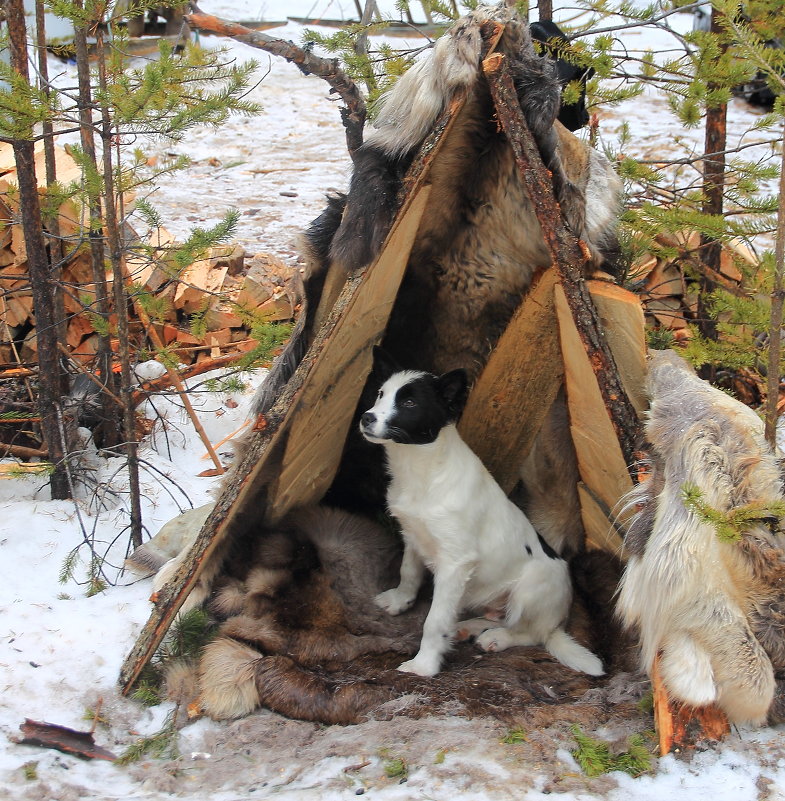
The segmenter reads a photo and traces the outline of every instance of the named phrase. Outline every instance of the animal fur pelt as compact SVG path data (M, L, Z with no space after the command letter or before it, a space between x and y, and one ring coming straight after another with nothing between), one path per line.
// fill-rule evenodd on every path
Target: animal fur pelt
M651 477L634 490L628 505L639 508L625 541L630 556L620 588L618 611L625 624L640 631L642 667L650 671L657 653L663 682L673 699L695 706L717 703L732 722L782 722L785 718L785 544L774 517L751 521L738 542L719 539L716 529L684 501L684 487L697 487L703 502L724 515L743 507L770 507L783 499L782 477L774 454L764 441L762 421L751 409L699 379L685 362L670 351L654 353L647 381L652 405L646 433L651 445Z
M197 537L202 526L214 507L215 503L209 503L199 507L187 510L166 523L154 537L134 550L125 563L125 567L143 576L154 574L153 585L153 595L159 591L174 575L190 555L190 549ZM225 545L218 548L204 566L194 586L179 611L181 615L192 609L201 605L209 597L213 581L221 569L226 549Z
M453 98L465 92L467 99L430 171L431 193L382 345L404 367L440 373L459 367L467 369L471 382L479 375L497 340L528 289L535 273L549 266L551 260L507 139L493 121L494 109L480 66L483 21L494 18L507 26L497 48L510 62L521 107L554 183L556 193L569 226L588 245L594 268L616 252L615 229L621 186L608 161L557 123L561 88L553 60L535 53L528 29L509 8L480 8L460 21L400 79L380 103L374 127L357 153L348 195L331 196L327 207L305 234L303 248L306 259L305 310L299 330L263 385L255 409L262 413L270 407L329 311L348 274L369 264L378 253L399 206L404 175L423 142ZM347 508L372 513L383 508L385 479L380 449L361 440L353 425L342 466L326 501ZM563 554L581 550L583 539L575 481L553 481L547 493L523 491L527 512L545 538ZM550 460L557 452L568 474L576 473L562 397L545 429L553 442L532 451ZM367 409L379 385L372 376L357 409ZM524 473L524 485L541 471L537 462Z
M485 654L468 642L455 645L438 677L426 679L395 670L402 659L416 653L429 601L427 589L409 611L393 618L373 604L375 594L395 584L401 558L397 534L367 519L338 510L320 507L298 512L273 531L264 531L235 551L208 607L221 621L218 637L207 646L198 666L202 708L214 718L237 718L263 706L292 717L342 725L398 713L416 716L439 709L473 715L488 714L512 723L528 708L574 700L602 681L564 667L541 648L513 648L501 653ZM613 621L612 598L621 567L605 554L596 553L581 560L581 578L576 579L578 596L590 587L591 606L575 603L569 629L577 639L596 649L611 670L628 670L630 663L619 626ZM594 638L590 632L603 632L611 638Z

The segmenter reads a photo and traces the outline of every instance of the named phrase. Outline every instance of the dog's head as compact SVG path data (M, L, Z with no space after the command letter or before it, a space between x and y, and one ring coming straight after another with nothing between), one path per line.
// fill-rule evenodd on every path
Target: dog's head
M468 380L465 370L459 369L437 376L422 371L402 370L381 348L374 348L374 373L382 382L375 405L363 414L360 421L360 430L367 440L378 443L391 442L403 444L425 444L433 442L446 425L456 422L463 408L467 396Z

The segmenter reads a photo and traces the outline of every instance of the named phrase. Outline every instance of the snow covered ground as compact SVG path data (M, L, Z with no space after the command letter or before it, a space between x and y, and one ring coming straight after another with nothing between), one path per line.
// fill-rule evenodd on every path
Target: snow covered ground
M129 767L85 761L53 751L12 743L25 717L89 730L88 712L100 709L95 741L118 754L135 741L160 729L171 705L148 709L119 696L116 684L120 666L148 616L150 584L117 571L125 555L127 483L116 461L90 457L95 481L102 490L104 508L97 511L84 494L76 503L49 501L44 481L33 477L0 480L0 757L0 797L47 801L189 798L222 801L275 798L307 801L345 799L361 794L384 801L416 799L540 799L549 794L576 801L673 798L694 801L748 801L785 798L785 728L736 730L721 747L681 758L661 758L652 774L634 780L620 773L593 780L584 778L568 751L573 745L568 728L546 756L535 732L518 745L499 742L506 731L497 722L449 717L369 723L345 728L317 726L264 712L234 723L196 722L182 731L179 760L145 760ZM196 130L175 148L194 160L187 172L161 182L152 198L173 234L216 222L230 206L243 212L236 237L251 253L265 251L296 263L295 235L320 211L326 190L346 187L349 165L337 109L321 80L303 77L295 67L238 44L230 44L232 57L261 61L260 83L250 95L266 109L258 119L234 119L218 131ZM176 400L158 400L156 436L143 445L144 522L150 534L183 509L208 501L218 479L197 476L211 464ZM630 123L634 152L663 155L684 141L699 142L700 132L677 130L664 102L651 95L631 102L603 118L602 135L612 137L623 119ZM269 0L266 4L240 0L203 0L203 9L231 19L283 19L287 14L338 16L353 13L353 3ZM245 392L200 392L194 400L213 443L242 425L254 387L264 376L249 375ZM108 554L107 574L118 585L88 599L85 593L87 539ZM671 45L651 34L624 34L627 47L662 51ZM739 133L757 113L739 101L732 101L730 129ZM406 782L386 776L384 764L388 758L404 758L409 768ZM57 580L68 553L80 547L74 578L61 585ZM271 33L298 41L303 29L291 23ZM609 730L598 734L612 740L619 733ZM687 18L677 18L676 25L689 26ZM172 149L153 144L153 153Z

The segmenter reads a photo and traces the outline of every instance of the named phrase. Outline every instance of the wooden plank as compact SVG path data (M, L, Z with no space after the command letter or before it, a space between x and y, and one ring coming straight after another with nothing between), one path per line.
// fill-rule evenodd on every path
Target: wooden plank
M560 291L574 319L574 329L587 356L587 363L596 379L591 382L599 388L603 402L604 414L610 421L625 458L631 463L634 459L635 445L640 432L640 422L623 386L584 280L589 253L585 244L577 238L562 216L562 210L555 196L552 175L544 166L537 146L525 120L507 59L502 54L493 54L482 62L500 125L510 144L522 182L530 198L554 267L562 279Z
M242 509L254 505L261 522L277 519L295 503L303 505L323 493L336 470L350 420L370 368L372 345L381 339L410 252L399 250L415 235L430 188L422 181L420 188L410 194L374 266L350 275L331 313L302 362L268 414L260 417L255 429L260 435L250 444L235 473L237 480L228 484L179 570L159 593L156 606L123 665L119 679L124 694L130 692L140 673L162 640L172 620L198 578L205 564L232 532L232 522ZM385 267L401 270L397 280L384 272ZM295 420L307 418L312 429L304 428ZM321 462L309 455L311 449L320 453ZM332 347L339 349L340 357L329 355ZM296 490L286 482L297 482ZM384 257L381 270L375 270Z
M659 742L661 756L694 747L698 741L709 741L718 742L730 733L730 725L724 713L715 705L704 707L693 707L674 703L669 697L659 671L659 657L657 657L651 671L655 724Z
M561 284L554 286L554 297L559 329L572 437L576 452L581 479L591 491L608 509L613 509L624 493L632 489L633 484L628 471L627 462L622 452L595 375L579 334Z
M623 386L632 404L639 416L649 407L645 389L647 367L647 349L645 319L639 296L617 285L607 281L591 280L586 283L591 298L594 303L604 335L614 359Z
M309 381L292 410L293 422L282 463L282 468L274 484L266 514L267 522L274 523L294 507L318 502L329 487L335 475L354 411L372 364L372 346L380 342L387 324L430 191L429 185L419 191L406 211L399 219L373 269L367 272L363 289L347 307L342 320L337 320L330 347L314 366Z
M537 278L498 342L483 371L473 386L458 428L464 438L507 494L511 491L519 479L520 468L562 383L563 373L558 330L553 298L553 287L558 278L556 270L548 269Z
M587 547L605 550L620 558L625 558L625 553L623 547L623 534L614 521L614 515L608 508L583 482L579 482L578 489L582 520L586 534Z

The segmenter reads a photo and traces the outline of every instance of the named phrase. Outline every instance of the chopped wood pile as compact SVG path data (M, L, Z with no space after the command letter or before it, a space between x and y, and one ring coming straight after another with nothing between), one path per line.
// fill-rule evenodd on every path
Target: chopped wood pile
M689 325L698 319L698 285L691 286L689 277L706 271L700 263L701 239L699 232L692 230L676 234L664 233L658 234L655 240L662 248L665 255L658 256L648 252L637 258L631 268L629 278L635 291L640 295L649 327L663 329L672 333L674 340L683 341L690 338ZM739 241L731 241L723 246L719 274L710 276L718 285L737 296L747 293L742 290L743 270L758 267L758 259L746 245Z
M258 342L252 336L252 326L261 321L280 322L294 319L300 300L297 270L274 257L262 253L248 258L240 245L217 246L183 269L175 265L174 255L179 244L162 228L141 240L126 225L126 238L131 244L125 262L130 299L132 345L139 351L149 349L150 333L146 328L146 317L154 318L152 342L159 341L182 363L191 364L235 352L240 353L254 349ZM36 360L36 322L19 211L15 164L10 146L0 145L0 368L31 366ZM96 290L83 202L76 195L61 204L56 218L64 253L60 282L63 288L67 351L73 360L88 367L98 348L100 323L94 313ZM57 181L66 188L82 182L82 170L65 149L56 148ZM36 171L42 198L46 187L43 149L36 154ZM106 277L111 297L111 272Z

